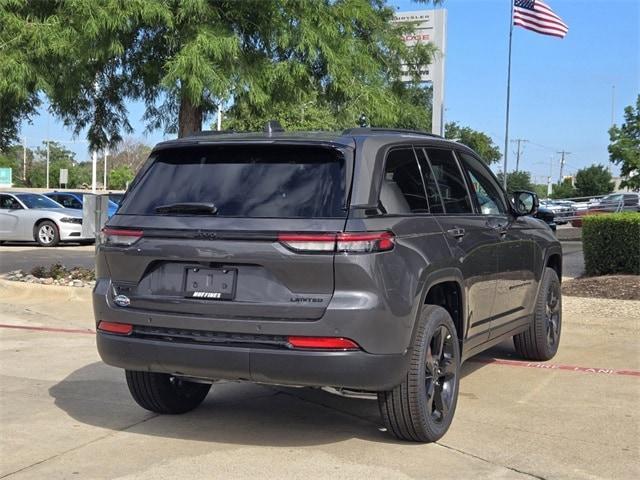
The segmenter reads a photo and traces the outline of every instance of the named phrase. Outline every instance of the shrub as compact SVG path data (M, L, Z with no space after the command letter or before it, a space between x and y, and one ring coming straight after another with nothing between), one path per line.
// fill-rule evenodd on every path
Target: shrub
M640 213L627 212L598 215L590 215L583 218L582 235L586 275L597 275L621 273L634 274L640 274Z

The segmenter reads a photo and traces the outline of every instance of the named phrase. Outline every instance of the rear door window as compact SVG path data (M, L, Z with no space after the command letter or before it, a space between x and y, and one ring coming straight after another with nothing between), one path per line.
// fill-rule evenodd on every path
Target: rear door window
M429 213L429 211L421 174L420 168L412 148L401 148L392 150L387 157L385 168L385 172L380 191L380 203L385 212L389 214Z
M230 217L269 218L341 218L346 217L346 170L344 155L336 149L313 146L293 146L271 145L245 146L215 146L180 148L160 151L153 154L153 163L123 202L118 214L156 215L156 208L163 205L186 203L211 203L215 205L217 216Z
M471 201L463 176L452 151L444 149L427 148L425 150L431 169L430 173L432 178L426 179L427 189L431 185L435 186L444 206L445 213L450 214L468 214L473 213Z

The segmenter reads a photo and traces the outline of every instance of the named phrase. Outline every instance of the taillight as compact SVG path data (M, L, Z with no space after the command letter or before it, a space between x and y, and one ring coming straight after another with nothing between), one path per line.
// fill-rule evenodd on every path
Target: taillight
M98 325L98 330L108 333L123 335L130 335L133 330L133 326L130 324L118 323L114 322L100 321Z
M143 235L143 231L139 230L123 229L118 229L106 227L101 230L101 243L108 245L119 246L130 246L140 239Z
M282 233L278 235L278 241L285 246L290 249L297 252L314 253L332 253L336 252L345 253L369 253L389 251L393 249L395 242L395 237L393 233L389 232L347 232L345 233L322 233L318 234L296 233Z
M359 253L382 252L392 250L395 243L395 236L390 232L364 233L339 233L337 236L337 252Z
M353 341L349 339L341 337L313 337L291 336L286 339L292 347L296 349L332 350L359 350L359 346Z
M328 234L299 234L282 233L277 236L279 242L292 250L302 252L335 252L336 234L332 233Z

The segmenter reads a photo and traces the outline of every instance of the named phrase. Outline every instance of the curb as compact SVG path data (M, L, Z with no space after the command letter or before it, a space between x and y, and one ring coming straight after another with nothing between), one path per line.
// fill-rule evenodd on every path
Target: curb
M57 300L86 300L91 298L93 288L49 285L14 281L0 279L0 297L7 303L23 298L32 298L36 294L39 300L45 300L48 298L53 298Z

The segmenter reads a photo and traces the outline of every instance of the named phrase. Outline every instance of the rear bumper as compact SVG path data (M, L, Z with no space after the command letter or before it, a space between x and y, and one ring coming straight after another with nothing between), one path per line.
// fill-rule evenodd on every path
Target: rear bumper
M388 390L400 383L407 370L409 354L391 355L375 355L360 351L324 352L191 344L122 336L98 332L97 337L98 350L103 361L110 365L131 370L157 372L209 379L245 380L260 383L303 386L330 386L372 391Z

